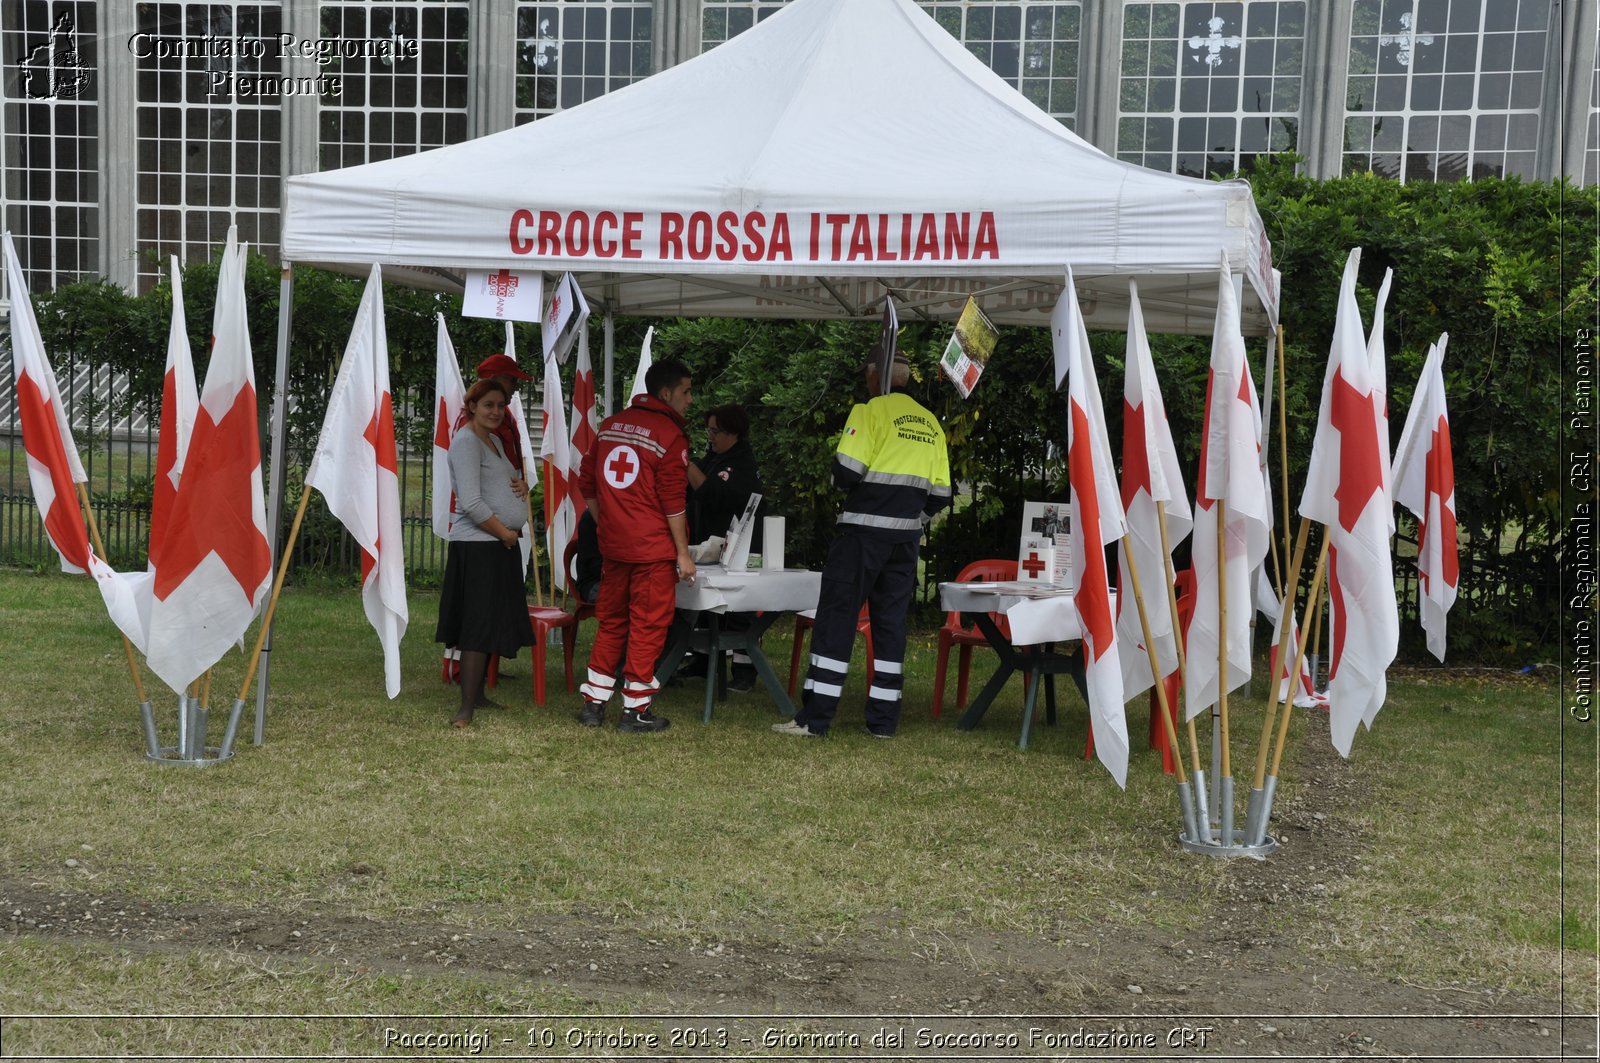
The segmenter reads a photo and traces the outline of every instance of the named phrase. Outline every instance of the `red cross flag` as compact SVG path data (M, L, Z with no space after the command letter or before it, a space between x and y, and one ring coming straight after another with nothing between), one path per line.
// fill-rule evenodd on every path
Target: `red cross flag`
M400 691L400 644L408 623L397 459L380 267L374 264L362 297L305 483L321 492L331 513L343 523L362 552L362 597L366 616L376 631L383 651L386 693L393 699Z
M90 544L75 485L87 482L31 304L26 283L9 231L0 238L3 247L10 308L13 365L17 406L30 485L48 538L60 557L62 572L88 572L95 578L111 617L137 647L144 648L147 604L141 613L140 597L148 603L148 576L118 574L96 556Z
M246 314L243 262L238 250L236 229L231 226L219 270L211 356L190 443L168 522L157 549L148 652L149 667L175 690L182 691L240 640L265 599L271 580L271 556L266 534L255 382Z
M575 487L558 362L553 352L545 357L541 455L544 464L547 543L552 564L552 585L559 590L566 590L565 552L575 533L577 517L572 494Z
M1381 395L1376 394L1355 296L1356 275L1360 257L1359 247L1349 254L1338 300L1335 326L1310 462L1300 508L1302 514L1327 526L1329 553L1330 632L1332 644L1328 693L1333 744L1347 758L1358 722L1369 726L1386 699L1386 670L1398 651L1399 626L1390 549L1390 507L1384 460L1386 440L1381 434Z
M75 485L87 479L77 452L53 370L50 366L32 309L24 276L9 232L4 233L7 281L10 294L13 362L17 403L31 488L48 538L60 557L63 572L86 572L91 552Z
M586 504L578 484L582 461L597 437L600 421L593 368L586 334L580 333L575 368L570 429L569 466L569 494L572 499L575 512L581 514Z
M1428 647L1441 662L1445 659L1447 614L1457 596L1459 569L1452 451L1442 365L1449 334L1442 334L1438 342L1430 347L1394 460L1395 498L1416 516L1418 523L1418 565L1421 587L1420 622L1426 633Z
M1269 667L1277 684L1275 697L1305 708L1320 702L1312 684L1308 660L1309 651L1301 658L1299 681L1291 692L1287 671L1298 647L1299 625L1291 610L1288 624L1289 632L1286 644L1282 636L1283 620L1282 601L1272 587L1264 565L1256 571L1255 590L1255 606L1260 613L1271 621L1273 627L1269 649Z
M1091 359L1088 337L1069 268L1063 294L1052 314L1051 325L1057 366L1065 366L1068 397L1068 462L1071 516L1070 536L1073 601L1082 626L1088 699L1094 729L1095 753L1120 787L1125 787L1129 748L1119 653L1105 554L1106 548L1124 535L1124 520L1099 390Z
M1125 362L1121 501L1126 514L1127 534L1122 543L1123 552L1132 552L1145 596L1149 623L1163 676L1175 671L1178 661L1176 638L1164 590L1169 559L1163 548L1157 503L1165 503L1170 547L1188 537L1192 524L1191 513L1146 334L1136 282L1130 281L1130 310ZM1131 699L1154 685L1124 553L1119 568L1117 623L1125 699Z
M154 572L160 562L165 530L175 499L199 406L199 397L188 336L179 262L171 255L172 301L158 440L157 464L153 488L149 538L149 569Z
M440 312L437 316L436 375L432 445L432 530L436 536L447 539L454 515L454 496L448 461L448 453L455 427L464 407L465 387L456 353L448 334L444 315Z
M1250 619L1253 613L1251 576L1268 551L1270 508L1259 458L1260 416L1241 332L1238 297L1226 268L1221 273L1208 380L1191 551L1195 583L1194 607L1186 635L1186 719L1219 702L1221 690L1233 691L1247 682L1251 675ZM1222 634L1219 603L1224 579L1228 603L1226 676L1219 675L1219 650ZM1226 522L1219 542L1217 504L1224 504Z

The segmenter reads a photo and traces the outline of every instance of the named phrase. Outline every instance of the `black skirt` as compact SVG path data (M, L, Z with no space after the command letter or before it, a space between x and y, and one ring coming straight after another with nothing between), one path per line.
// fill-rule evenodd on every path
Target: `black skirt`
M435 641L469 652L483 652L505 657L516 657L521 647L533 644L534 638L529 616L520 549L508 549L499 542L453 542L449 543Z

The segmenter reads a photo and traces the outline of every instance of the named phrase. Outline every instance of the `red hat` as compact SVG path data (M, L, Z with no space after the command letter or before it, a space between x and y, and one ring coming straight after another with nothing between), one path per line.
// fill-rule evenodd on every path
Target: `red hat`
M531 375L522 370L513 359L502 353L496 353L483 360L477 367L477 375L480 380L500 376L508 376L521 381L528 381L532 379Z

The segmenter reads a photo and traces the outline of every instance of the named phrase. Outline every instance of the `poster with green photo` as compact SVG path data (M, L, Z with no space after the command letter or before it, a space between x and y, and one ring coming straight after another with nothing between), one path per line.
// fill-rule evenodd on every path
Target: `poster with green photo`
M953 334L940 360L941 367L963 397L968 398L975 388L994 349L998 338L998 331L970 296L958 320Z

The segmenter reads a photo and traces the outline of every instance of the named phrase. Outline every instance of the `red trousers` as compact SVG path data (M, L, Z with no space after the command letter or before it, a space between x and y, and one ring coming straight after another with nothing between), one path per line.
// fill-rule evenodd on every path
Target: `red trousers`
M677 573L675 560L641 563L621 562L605 559L596 611L598 629L588 664L587 678L580 688L581 695L591 702L606 703L614 690L616 671L626 649L626 660L623 675L623 708L646 712L658 688L654 673L656 661L663 649L675 611Z

